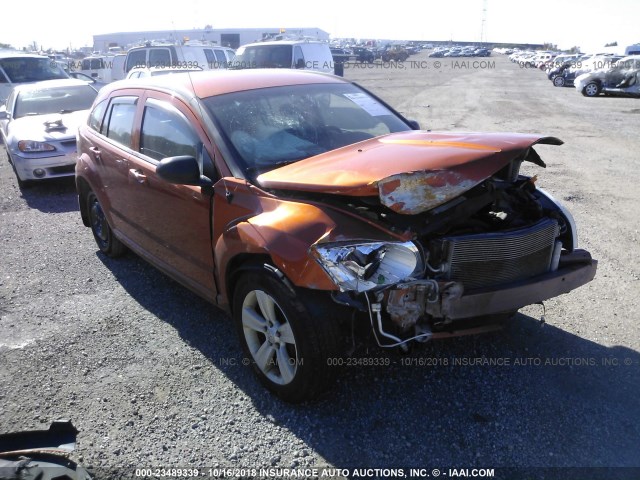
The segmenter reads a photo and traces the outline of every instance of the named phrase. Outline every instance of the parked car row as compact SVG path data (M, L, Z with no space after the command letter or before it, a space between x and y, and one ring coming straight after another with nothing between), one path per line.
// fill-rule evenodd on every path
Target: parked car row
M547 77L555 87L573 87L584 96L593 97L601 94L640 97L640 55L621 56L610 53L578 54L558 54L551 52L524 52L520 51L511 54L509 58L522 67L538 68L545 71Z
M450 57L487 57L491 55L491 50L484 47L469 46L459 47L455 46L449 48L443 47L439 47L429 54L429 57L437 58Z

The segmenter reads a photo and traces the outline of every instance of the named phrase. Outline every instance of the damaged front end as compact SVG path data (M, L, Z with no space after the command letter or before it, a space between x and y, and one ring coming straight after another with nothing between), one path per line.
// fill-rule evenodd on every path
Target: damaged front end
M550 195L535 186L536 178L519 175L520 166L524 160L545 166L530 145L506 163L478 162L440 171L415 171L388 176L376 182L379 198L353 196L322 199L385 227L407 241L317 243L310 252L340 290L332 295L336 302L354 307L366 314L381 346L392 347L413 340L424 341L428 339L489 330L500 320L515 313L519 308L558 296L586 284L594 278L598 263L586 251L577 249L576 226L570 213ZM554 139L543 143L562 143Z
M69 458L70 454L74 451L78 432L70 420L63 419L52 422L47 430L33 430L7 433L0 435L0 479L7 480L91 480L91 476L86 469Z

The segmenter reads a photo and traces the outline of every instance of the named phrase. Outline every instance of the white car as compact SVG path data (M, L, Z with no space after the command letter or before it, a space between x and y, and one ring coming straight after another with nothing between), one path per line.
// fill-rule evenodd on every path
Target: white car
M0 134L6 149L8 158L16 175L19 187L24 188L34 181L55 177L74 176L77 157L76 148L76 135L79 125L85 121L98 91L85 81L73 79L53 80L16 86L4 105L0 107Z

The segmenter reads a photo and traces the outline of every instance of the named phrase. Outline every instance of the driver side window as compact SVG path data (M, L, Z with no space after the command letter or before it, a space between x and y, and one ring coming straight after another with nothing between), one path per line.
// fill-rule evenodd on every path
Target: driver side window
M183 114L172 106L149 98L145 106L140 138L140 152L145 155L155 160L160 160L167 157L180 156L188 156L197 157L198 148L200 141L196 133Z

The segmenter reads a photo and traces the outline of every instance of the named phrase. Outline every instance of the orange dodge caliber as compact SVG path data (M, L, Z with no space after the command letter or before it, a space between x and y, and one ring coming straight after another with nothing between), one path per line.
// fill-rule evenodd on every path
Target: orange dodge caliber
M439 133L423 131L368 91L344 79L319 73L277 69L197 72L109 84L100 91L85 125L79 129L76 181L82 220L92 231L100 251L115 258L130 249L179 282L232 314L244 350L263 385L291 403L317 397L331 382L331 367L340 357L347 334L362 324L382 347L405 347L407 343L490 329L523 307L570 291L594 279L597 263L586 251L577 249L576 226L569 212L550 195L535 186L535 179L519 174L522 161L546 166L534 149L535 144L561 145L559 139L531 134L493 133Z

